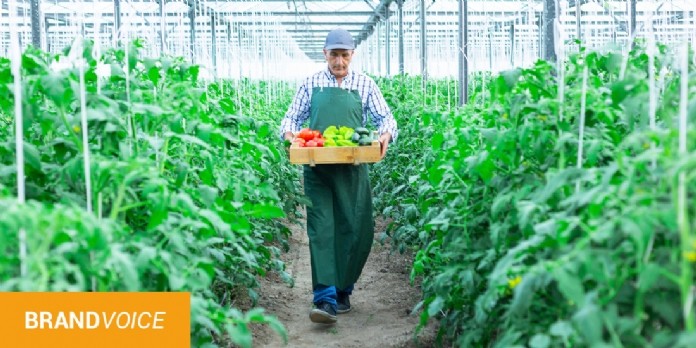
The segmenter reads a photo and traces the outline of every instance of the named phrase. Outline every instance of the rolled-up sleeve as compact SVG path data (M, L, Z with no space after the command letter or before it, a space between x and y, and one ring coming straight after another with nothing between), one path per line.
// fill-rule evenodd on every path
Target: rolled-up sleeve
M379 88L375 82L371 79L370 83L369 94L367 100L367 109L371 116L373 126L375 127L380 135L387 132L391 133L392 141L396 141L398 134L398 130L397 123Z
M308 81L305 80L300 86L281 123L280 128L280 138L282 140L286 132L297 132L301 130L302 125L309 118L310 112L310 98L308 86Z

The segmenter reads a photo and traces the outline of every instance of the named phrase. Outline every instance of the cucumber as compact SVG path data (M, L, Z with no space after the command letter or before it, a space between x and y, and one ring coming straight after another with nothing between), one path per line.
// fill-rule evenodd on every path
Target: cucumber
M351 141L355 143L358 143L361 138L361 137L357 132L353 134L351 138Z
M362 146L368 146L372 144L372 139L370 138L361 138L359 141L359 145Z
M363 127L360 127L355 129L355 132L361 135L367 135L369 134L369 130L368 129Z

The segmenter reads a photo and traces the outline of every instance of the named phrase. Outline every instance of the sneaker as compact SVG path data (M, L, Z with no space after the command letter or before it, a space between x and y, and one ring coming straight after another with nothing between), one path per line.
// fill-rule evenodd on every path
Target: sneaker
M337 313L340 314L346 313L351 311L351 306L349 298L349 295L347 294L338 293L337 298Z
M310 312L309 316L311 321L317 323L329 324L336 323L337 320L335 307L327 302L321 302L314 307Z

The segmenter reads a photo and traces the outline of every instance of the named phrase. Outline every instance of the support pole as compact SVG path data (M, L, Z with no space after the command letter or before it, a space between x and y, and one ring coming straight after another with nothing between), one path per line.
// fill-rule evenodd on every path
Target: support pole
M513 21L510 26L510 61L511 67L515 67L515 46L515 26Z
M544 5L544 54L543 58L548 61L556 61L554 27L554 23L556 19L556 10L557 10L555 0L545 0Z
M425 88L427 79L427 44L426 21L426 11L425 0L420 0L420 59L422 80L423 88Z
M399 74L404 75L404 42L403 19L403 0L397 0L398 8L398 26L399 38L398 36L399 42L398 44L399 48Z
M190 53L191 63L195 62L195 53L196 29L195 20L196 16L195 11L195 2L192 2L189 6L189 11L190 37Z
M628 7L629 5L629 18L630 22L629 27L629 37L633 43L636 34L636 0L629 0ZM635 44L634 43L630 47L633 48Z
M52 47L49 38L49 29L51 25L45 17L44 20L44 28L45 32L44 33L46 40L46 50L47 52L51 52Z
M580 0L576 0L575 6L576 14L576 36L577 40L582 40L581 29L581 4Z
M543 47L544 29L543 31L544 25L543 26L544 20L544 14L543 12L539 14L538 27L538 58L541 59L544 55Z
M161 51L163 54L166 50L165 51L166 43L166 28L165 13L164 9L166 0L159 0L159 4L160 26L160 37Z
M227 38L225 46L225 55L224 53L225 59L225 66L227 66L227 77L231 79L232 77L232 53L231 55L232 49L232 26L230 21L228 21L227 24Z
M486 29L488 29L488 46L489 66L489 71L493 72L493 50L492 46L493 36L493 30L490 26Z
M459 106L462 106L468 102L468 11L467 0L459 0L459 33L458 37L459 45L459 102Z
M391 47L390 36L391 26L389 17L387 17L385 24L385 54L386 76L390 76L391 74Z
M384 73L382 67L382 51L381 38L380 34L383 26L381 22L376 23L376 34L374 37L375 41L376 39L377 53L377 67L378 73L380 76L384 76Z
M241 83L243 70L242 69L242 24L238 22L237 27L237 44L238 60L238 64L239 80Z
M211 14L210 18L211 22L211 58L212 62L213 76L217 76L217 45L216 40L217 42L216 25L216 18L214 14Z
M121 19L120 4L120 0L114 0L114 28L115 32L114 35L116 39L117 42L119 35L119 34L121 27Z
M41 33L40 28L41 30L40 11L40 5L39 0L31 0L31 19L32 41L32 45L36 48L41 48Z

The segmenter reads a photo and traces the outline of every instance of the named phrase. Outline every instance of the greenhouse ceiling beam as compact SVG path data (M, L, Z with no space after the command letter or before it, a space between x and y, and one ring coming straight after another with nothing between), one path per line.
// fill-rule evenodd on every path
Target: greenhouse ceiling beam
M568 3L569 8L575 7L577 2L579 2L579 5L583 5L588 3L591 1L589 0L569 0Z
M236 24L260 26L267 25L272 25L279 24L285 26L315 26L313 25L322 26L334 26L338 25L337 22L307 22L285 21L279 22L257 21L232 21L232 23ZM340 22L340 26L362 26L366 22Z
M338 17L353 16L369 16L375 12L369 11L345 11L341 12L333 11L309 11L305 12L285 11L220 11L220 13L227 15L236 17L255 16L325 16L334 16Z
M325 29L285 29L285 31L292 33L321 33L328 34L329 30ZM361 32L361 30L359 29L345 29L348 31L353 33L356 32ZM261 29L257 29L257 31L262 31Z
M373 8L373 12L370 16L368 20L364 25L362 29L362 33L357 37L356 42L356 46L369 37L374 31L375 26L377 22L382 20L388 18L389 14L389 7L393 0L381 0L377 6Z
M374 11L376 11L376 9L369 0L362 0Z

